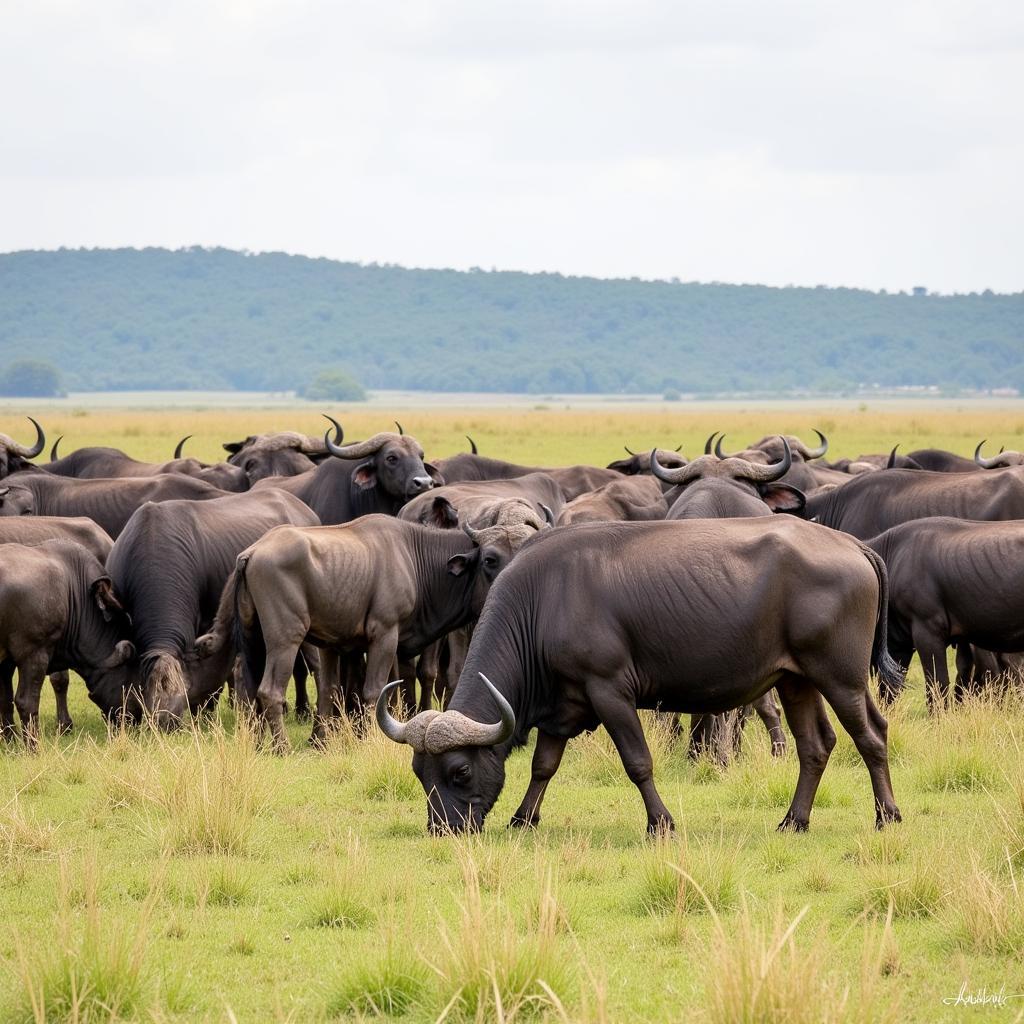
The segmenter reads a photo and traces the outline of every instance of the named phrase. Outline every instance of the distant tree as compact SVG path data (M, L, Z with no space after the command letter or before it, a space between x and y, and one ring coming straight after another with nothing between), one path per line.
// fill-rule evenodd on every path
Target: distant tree
M298 390L299 395L311 401L366 401L366 393L361 384L346 371L339 369L327 369L317 373L306 386Z
M663 401L681 401L681 394L679 390L673 387L669 387L664 390L663 397Z
M38 360L21 360L10 364L5 371L0 372L0 395L24 397L51 397L63 395L59 371L49 362Z

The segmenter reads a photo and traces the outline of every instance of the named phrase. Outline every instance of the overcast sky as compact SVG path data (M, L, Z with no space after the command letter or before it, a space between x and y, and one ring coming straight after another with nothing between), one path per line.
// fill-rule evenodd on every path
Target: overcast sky
M1024 2L715 0L569 0L369 0L0 0L0 249L203 244L420 266L550 270L579 274L901 289L921 284L940 291L1024 290Z

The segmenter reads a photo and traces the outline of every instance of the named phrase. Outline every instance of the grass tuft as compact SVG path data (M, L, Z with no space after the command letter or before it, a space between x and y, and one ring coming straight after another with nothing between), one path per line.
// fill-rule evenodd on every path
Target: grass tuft
M384 954L372 959L361 959L357 966L349 972L327 1002L327 1013L331 1016L402 1017L418 1006L423 999L429 983L427 970L411 951L399 949L393 941L389 941Z

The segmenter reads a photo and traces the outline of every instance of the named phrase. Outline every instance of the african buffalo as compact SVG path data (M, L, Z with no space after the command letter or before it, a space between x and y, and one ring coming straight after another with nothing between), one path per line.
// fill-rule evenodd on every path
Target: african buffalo
M974 453L974 461L979 468L986 469L996 469L1014 466L1015 467L1024 465L1024 456L1021 452L1001 450L996 456L988 458L981 456L981 449L986 441L982 441L977 446Z
M0 517L14 517L31 516L35 514L35 500L33 492L24 486L0 483Z
M950 644L973 644L992 652L1024 652L1024 522L971 522L949 517L933 517L900 524L865 542L885 560L890 580L888 639L889 651L905 672L916 650L924 668L929 706L946 702L949 686L946 652Z
M42 451L45 445L45 435L39 424L31 417L27 417L36 429L37 435L36 443L31 446L22 445L7 435L0 433L0 479L12 473L36 468L30 460L38 456Z
M614 470L584 465L551 468L522 466L468 453L460 453L445 459L438 460L436 468L447 484L503 480L509 480L535 474L543 474L556 482L561 492L563 501L570 501L582 494L596 489L615 480L620 475Z
M189 711L196 712L219 693L232 668L234 649L226 644L218 658L199 660L195 654L195 639L212 625L222 591L240 552L277 525L318 526L316 514L292 495L269 488L202 502L182 501L146 503L134 513L113 546L106 563L116 589L132 619L133 636L140 661L143 705L159 727L174 728Z
M127 619L101 563L81 545L64 540L50 540L34 545L6 543L0 547L0 727L8 739L14 734L13 708L17 706L26 743L34 747L38 738L39 699L44 675L75 668L85 679L90 696L108 716L120 708L130 680L128 665L134 651L127 637ZM15 667L19 676L17 695L13 696L12 686Z
M628 775L644 798L649 832L673 827L672 818L654 786L651 759L636 708L695 713L719 712L750 702L776 685L797 746L800 768L796 794L780 828L807 829L815 791L835 740L822 697L831 706L868 766L874 793L877 826L899 818L889 779L886 721L871 700L867 677L872 666L886 679L899 674L886 651L886 574L882 559L855 539L786 517L766 519L693 520L663 523L602 523L545 532L525 547L493 586L474 635L467 663L448 711L424 711L402 724L388 710L391 683L377 701L377 721L389 738L413 746L413 767L427 794L429 829L479 829L502 789L508 752L538 727L530 787L512 822L517 825L535 825L545 788L558 767L567 739L603 724L611 734Z
M9 478L9 486L17 485L31 493L34 515L88 517L104 529L115 540L135 510L146 502L160 502L177 499L200 501L225 496L225 492L203 481L179 474L167 474L151 477L81 479L53 475L42 472L21 472Z
M537 533L530 527L493 527L477 532L433 529L376 514L336 528L277 528L243 552L225 588L213 630L196 644L202 655L217 652L233 629L242 655L244 692L257 704L271 730L276 749L288 749L283 723L284 692L300 642L308 638L314 645L343 650L366 650L367 659L363 699L372 704L387 680L396 658L408 661L448 632L473 620L479 613L488 589L526 535ZM318 708L313 740L322 738L333 697L318 685Z
M591 492L586 492L565 505L557 519L557 526L574 525L586 522L619 521L647 521L664 519L668 509L661 484L650 475L632 475L607 484Z
M1024 468L1009 468L998 472L953 473L896 469L852 477L845 486L808 496L802 516L862 539L874 537L893 526L916 519L939 516L988 521L1024 518Z
M339 525L368 514L396 515L406 502L442 481L433 467L423 462L423 451L416 438L383 431L366 440L342 445L325 436L325 447L331 456L315 468L292 477L269 477L259 481L254 488L277 487L296 495L314 511L324 525ZM340 425L336 431L343 441Z
M634 452L626 446L624 446L630 458L616 460L608 464L606 468L628 476L645 475L650 474L650 463L652 451ZM662 465L671 469L681 468L687 463L687 459L680 454L682 446L681 445L673 451L659 450L659 459Z
M460 518L465 522L475 522L484 509L511 500L520 499L527 502L543 521L546 507L556 518L563 505L562 491L556 482L545 473L534 473L515 478L446 484L411 499L399 512L399 517L407 521L444 528L456 525Z
M829 444L825 436L816 430L821 444L812 450L800 438L793 435L785 435L784 439L788 445L791 453L791 466L782 480L806 493L829 483L844 484L850 479L848 475L823 466L811 465L814 461L822 458L828 450ZM783 456L782 445L783 435L766 436L743 451L726 454L723 450L724 434L714 444L714 453L721 458L736 457L749 462L769 464L779 463ZM706 445L705 454L709 454Z
M976 473L980 467L970 459L942 449L922 449L910 452L907 457L915 463L916 467L928 471L950 473Z

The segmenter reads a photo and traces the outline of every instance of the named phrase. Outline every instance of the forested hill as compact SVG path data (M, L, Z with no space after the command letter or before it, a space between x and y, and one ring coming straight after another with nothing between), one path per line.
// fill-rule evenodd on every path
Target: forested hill
M284 389L303 386L319 369L345 368L367 387L458 391L599 392L838 390L862 384L1024 389L1024 294L940 296L871 293L852 289L786 288L595 279L512 272L425 270L199 248L186 250L72 250L0 254L0 366L23 356L49 360L62 370L64 385L72 390L213 388Z

